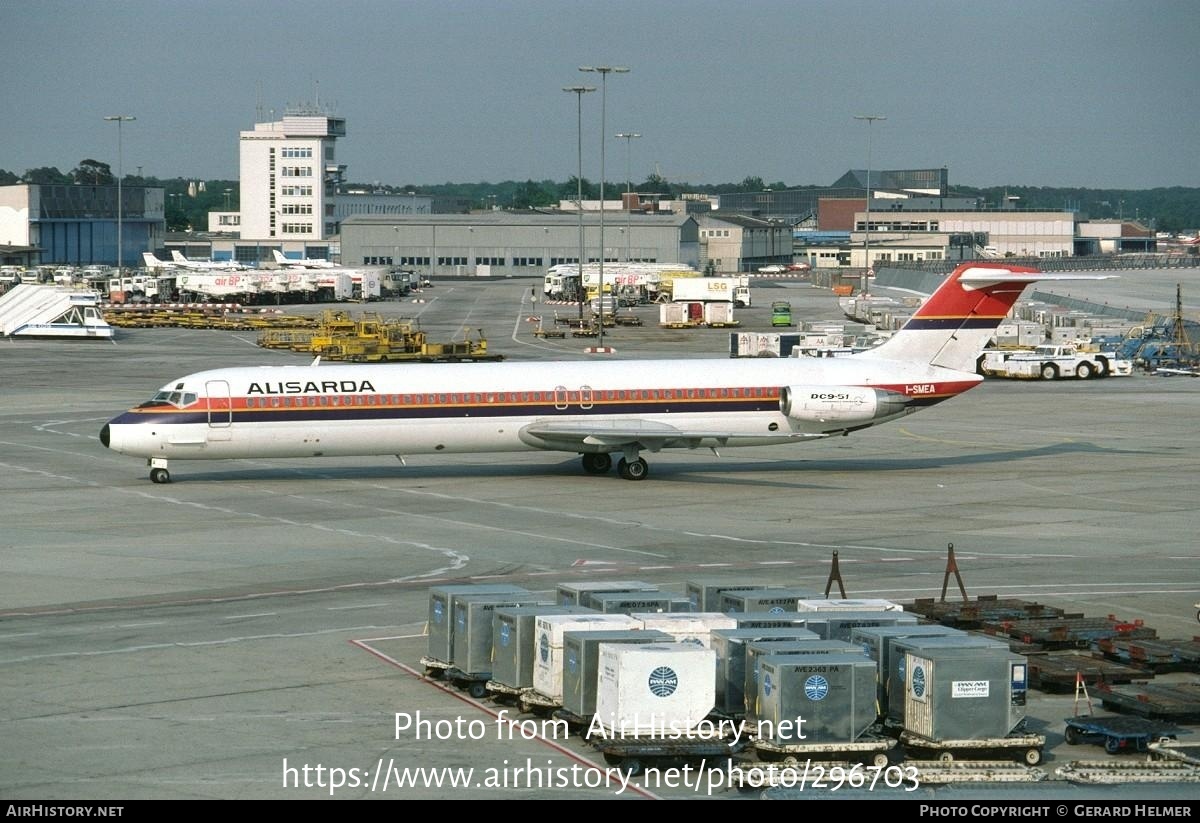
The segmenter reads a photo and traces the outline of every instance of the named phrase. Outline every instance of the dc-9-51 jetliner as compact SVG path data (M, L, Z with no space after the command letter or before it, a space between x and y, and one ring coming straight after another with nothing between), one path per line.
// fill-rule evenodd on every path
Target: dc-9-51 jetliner
M111 420L100 432L101 443L117 452L147 458L153 483L169 483L168 462L205 459L481 453L542 450L580 453L586 473L607 473L616 454L620 477L641 481L649 473L642 451L775 445L821 439L885 423L960 394L983 380L975 372L976 357L1028 284L1043 279L1098 279L1103 276L1045 275L1035 269L997 263L960 264L894 337L872 350L841 358L709 359L443 364L335 365L229 368L200 372L169 382L150 400Z

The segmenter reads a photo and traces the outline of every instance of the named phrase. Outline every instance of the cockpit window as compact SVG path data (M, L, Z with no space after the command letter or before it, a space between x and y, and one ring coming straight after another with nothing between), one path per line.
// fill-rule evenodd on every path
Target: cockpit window
M195 403L197 399L197 395L192 392L184 392L177 390L172 391L164 390L158 392L152 399L140 405L139 408L146 408L160 406L172 406L178 408L184 408Z

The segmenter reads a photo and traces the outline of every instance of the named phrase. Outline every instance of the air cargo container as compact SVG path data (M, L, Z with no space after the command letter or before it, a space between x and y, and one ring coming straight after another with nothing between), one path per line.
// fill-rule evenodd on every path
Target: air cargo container
M631 616L641 621L643 628L661 631L670 635L675 643L694 643L711 649L711 635L714 630L721 629L735 630L737 624L735 619L726 614L714 612L639 613L634 611Z
M596 710L596 699L600 651L604 644L622 644L673 643L671 636L662 631L640 630L567 632L563 636L563 683L562 706L564 710L585 721L589 720Z
M428 635L428 656L434 661L449 663L453 655L453 641L454 627L452 601L455 596L498 593L530 595L529 591L521 587L508 584L457 584L429 588Z
M650 591L657 591L658 587L654 585L640 581L623 580L613 581L600 581L593 580L584 582L560 583L556 588L556 594L555 601L560 605L578 605L591 607L587 600L591 593Z
M771 656L783 657L793 655L862 654L861 649L847 642L835 640L818 639L792 641L780 640L766 640L754 641L746 644L742 690L744 702L744 716L749 721L756 720L759 716L755 701L758 691L761 659Z
M730 591L744 591L771 588L771 584L761 581L749 581L727 578L704 578L685 581L684 592L692 604L692 610L698 612L720 612L720 597L723 592Z
M491 679L493 672L493 621L496 609L539 604L546 605L539 595L514 593L458 595L453 598L454 629L452 644L453 651L450 661L454 667L469 679Z
M907 649L906 657L904 730L931 740L974 740L1005 737L1025 721L1028 681L1027 657L994 647L959 647L927 645Z
M692 644L665 644L623 645L601 644L595 721L609 733L641 737L683 734L697 727L713 709L715 697L714 671L715 652Z
M796 656L766 656L759 661L759 683L757 696L759 737L772 744L807 744L852 743L870 730L876 721L875 694L876 667L864 654L830 654Z
M536 635L537 652L534 665L534 690L557 705L561 705L562 697L563 653L563 635L567 632L618 630L641 630L641 623L628 615L616 614L593 614L589 615L553 615L536 618Z
M796 588L766 588L768 589L727 591L722 593L719 610L725 612L796 612L799 599L813 598L817 594L810 589Z
M713 630L711 637L711 647L716 654L716 711L739 718L744 712L746 700L744 694L746 649L748 644L758 641L775 640L794 641L819 639L816 634L804 628L782 627L778 628L739 628Z
M595 613L587 607L551 605L547 606L524 606L498 609L493 618L493 653L492 682L488 685L492 690L507 693L517 693L521 690L533 687L534 660L537 652L536 635L536 617L543 616Z

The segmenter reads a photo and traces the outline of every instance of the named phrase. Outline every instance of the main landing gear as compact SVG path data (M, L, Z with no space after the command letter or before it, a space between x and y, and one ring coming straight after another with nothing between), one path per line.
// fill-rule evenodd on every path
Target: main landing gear
M627 480L643 480L648 474L648 463L634 452L631 456L621 458L617 464L618 475ZM604 474L612 468L612 457L607 453L585 453L581 455L583 469L590 474Z

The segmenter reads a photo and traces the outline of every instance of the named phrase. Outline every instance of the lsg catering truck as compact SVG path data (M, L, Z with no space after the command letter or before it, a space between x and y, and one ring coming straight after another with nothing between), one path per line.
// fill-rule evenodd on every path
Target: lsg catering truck
M671 285L671 301L676 302L731 302L735 308L746 308L751 306L751 297L747 277L698 277L696 278L675 278Z

